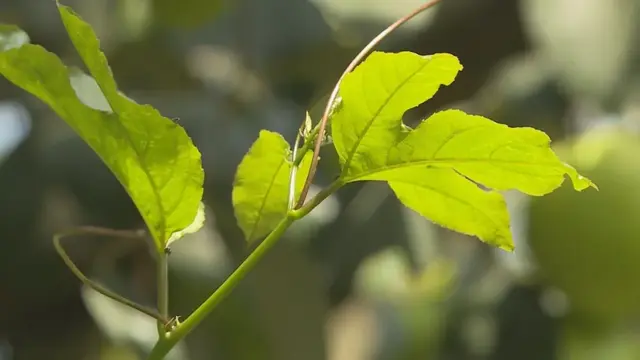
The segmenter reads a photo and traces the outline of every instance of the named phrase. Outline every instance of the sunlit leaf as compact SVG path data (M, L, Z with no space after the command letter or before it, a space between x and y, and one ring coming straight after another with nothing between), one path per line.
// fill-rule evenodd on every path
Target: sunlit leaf
M395 144L406 132L401 120L405 112L431 98L437 91L441 85L449 85L462 67L455 56L447 54L437 54L429 56L422 56L408 52L394 53L374 52L365 61L343 79L340 86L340 104L331 119L333 140L343 166L343 173L347 175L357 174L370 167L385 163L387 149Z
M423 122L414 130L403 125L402 117L405 112L433 96L440 86L450 84L461 67L455 56L443 54L425 57L409 53L391 54L375 53L341 82L341 100L337 111L332 118L332 136L343 166L341 178L342 183L367 180L387 181L398 197L405 205L444 227L479 238L484 241L507 250L514 249L509 226L509 217L503 196L498 191L515 189L530 195L544 195L559 187L568 175L577 191L596 186L591 181L579 175L575 169L559 159L551 149L549 136L533 128L511 128L479 116L470 115L458 110L447 110L435 114Z
M590 180L578 174L574 168L561 161L550 148L550 138L543 132L530 128L512 128L480 116L470 115L458 110L446 110L433 115L423 122L393 149L389 153L387 167L402 165L443 167L452 168L467 177L487 187L498 190L510 190L515 189L530 195L539 196L552 192L562 184L566 175L572 180L574 188L580 191L594 185Z
M442 226L470 235L474 235L486 242L508 250L513 248L506 206L502 195L494 191L513 189L532 195L544 195L559 187L567 174L578 191L594 185L590 180L579 175L575 169L558 159L549 146L550 142L545 133L529 128L511 128L478 116L468 115L455 109L436 113L412 131L401 141L386 152L386 164L373 167L367 164L366 171L342 178L344 182L368 180L387 181L401 201L407 206ZM481 189L476 183L481 184L492 190Z
M288 204L290 176L292 167L290 146L280 134L263 130L241 162L237 170L232 196L235 215L247 241L254 241L270 232L286 214L288 210ZM301 191L311 163L312 152L308 152L304 157L297 171L295 199L297 199Z
M179 232L191 225L196 217L203 191L202 186L204 178L199 152L195 147L183 128L161 115L151 106L137 104L119 93L104 56L100 51L98 42L92 29L65 6L59 6L63 21L74 43L109 104L112 111L102 111L89 107L79 99L70 82L71 73L58 57L38 45L26 45L0 52L0 73L10 81L37 97L47 104L81 136L101 158L122 184L140 211L159 250L163 248L173 233Z
M419 167L400 167L393 171L373 173L363 178L365 180L378 180L387 181L399 200L406 206L434 222L444 227L467 235L476 236L481 240L505 250L513 250L513 242L509 222L509 216L505 201L502 195L494 191L487 191L480 188L474 183L461 176L452 169Z

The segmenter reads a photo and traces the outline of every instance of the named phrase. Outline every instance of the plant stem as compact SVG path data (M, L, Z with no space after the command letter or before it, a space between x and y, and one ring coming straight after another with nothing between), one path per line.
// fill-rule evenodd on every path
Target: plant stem
M172 331L168 335L164 341L159 341L150 354L149 360L158 360L163 359L171 348L180 340L194 329L221 301L227 297L240 282L258 263L264 256L276 243L295 219L293 216L286 216L276 227L247 258L206 301L201 304L195 311Z
M169 317L169 304L168 265L168 251L157 252L157 299L158 311L163 318L168 319ZM166 335L166 328L165 330L166 321L158 321L158 333L161 338Z
M323 116L318 126L314 127L308 139L315 139L315 146L309 173L305 181L301 195L293 210L289 210L287 216L279 222L276 227L229 277L224 281L222 285L183 322L177 325L174 330L159 339L150 354L148 360L162 360L175 345L205 319L208 314L223 300L228 296L239 283L258 263L277 242L293 222L305 216L330 195L345 184L339 179L318 194L305 205L305 200L315 175L319 158L319 153L323 139L327 122L333 105L338 95L340 83L345 76L352 71L379 42L400 26L422 12L437 4L440 0L431 0L389 26L370 42L353 60L345 70L336 84L327 103ZM312 141L307 141L294 157L294 168L298 165L306 153L311 147ZM292 179L295 175L295 169L291 174Z
M333 105L338 96L339 89L342 79L354 69L368 54L376 46L387 36L403 24L440 2L442 0L430 0L412 11L412 12L398 20L389 26L367 44L347 67L337 82L329 98L319 125L318 132L315 142L315 146L310 169L297 204L295 208L300 208L304 203L312 182L314 178L319 159L319 153L327 122Z
M148 360L162 360L171 349L207 317L215 307L231 293L240 282L259 262L278 241L293 222L300 219L305 216L324 200L343 185L342 181L337 181L319 193L306 205L302 208L295 210L289 212L286 217L281 220L275 228L223 283L217 290L190 315L184 321L176 326L175 329L159 339L149 355Z
M97 235L110 236L124 238L139 239L143 237L139 232L124 230L118 230L86 226L71 229L67 231L54 235L53 241L56 251L63 261L72 272L84 285L109 298L158 320L159 323L166 323L168 320L168 316L164 316L156 311L136 303L119 295L112 291L86 277L78 267L74 263L68 255L61 243L62 239L69 236L90 235Z
M303 145L298 152L297 156L295 158L294 162L294 166L298 166L301 162L304 157L305 154L310 150L311 150L312 146L314 143L313 139L316 137L319 132L319 123L318 125L314 127L308 137L309 141L305 141Z

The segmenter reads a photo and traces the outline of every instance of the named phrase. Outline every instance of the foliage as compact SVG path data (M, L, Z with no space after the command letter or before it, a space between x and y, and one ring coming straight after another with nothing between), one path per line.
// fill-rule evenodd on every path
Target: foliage
M455 56L447 54L423 56L407 52L395 53L374 52L357 68L345 77L341 83L339 104L331 119L333 142L343 168L338 181L342 184L358 181L386 181L404 204L429 219L445 227L477 237L486 242L507 250L513 249L508 214L504 198L498 191L516 189L530 195L544 195L559 187L567 174L571 178L575 189L582 190L593 185L589 180L579 175L575 169L559 160L550 148L550 139L545 133L529 128L510 128L480 116L470 115L458 110L440 111L423 122L414 131L401 123L404 112L432 97L441 85L450 85L462 67ZM253 189L242 188L244 192L252 193L259 198L266 198L269 188L257 182ZM252 168L255 173L261 174L269 171L276 159L268 162L256 163ZM270 150L262 148L262 152L280 153L281 143L273 143ZM282 217L284 212L279 216L274 216L270 224L262 223L266 228L273 228ZM240 225L246 234L252 231L240 213ZM284 191L276 201L284 202ZM246 161L257 156L250 152ZM236 207L242 206L241 202L235 202ZM479 184L491 189L482 189ZM286 161L286 155L279 160Z
M60 15L74 45L108 102L111 111L102 111L91 107L81 101L71 84L69 70L58 57L38 45L26 44L0 52L0 71L8 80L39 98L48 105L78 133L100 157L122 184L140 211L148 227L158 249L163 249L174 233L181 231L191 224L198 213L203 191L204 172L201 165L200 154L183 128L161 114L151 106L138 104L119 92L105 57L99 48L99 42L90 26L82 20L67 7L59 5Z
M288 209L288 198L290 174L293 166L290 147L286 141L280 134L263 130L239 166L237 172L232 196L236 217L248 241L254 241L268 234L282 218L286 216ZM312 153L308 152L304 157L296 176L296 195L300 194L304 180L308 174Z
M304 197L317 165L317 151L310 152L313 142L325 143L322 134L325 118L315 127L307 117L303 128L304 146L292 148L280 134L263 130L238 167L232 197L238 223L248 241L265 239L227 281L181 324L176 317L159 326L160 339L151 356L160 359L217 305L253 267L294 221L305 216L326 197L348 183L359 181L386 181L403 204L440 225L478 238L506 250L513 249L507 209L501 191L514 189L533 196L545 195L559 187L567 175L579 192L595 185L557 157L550 147L550 139L545 133L529 128L510 128L480 116L467 114L459 110L446 110L433 114L413 130L402 123L406 111L432 98L441 86L451 84L462 67L457 58L449 53L424 56L408 52L392 53L375 52L341 79L337 103L328 103L332 110L330 118L332 142L340 160L341 172L333 183L299 208L294 206ZM116 83L93 30L69 8L58 4L61 17L72 42L104 96L104 109L84 103L72 84L73 73L57 57L40 46L29 44L26 34L13 26L0 27L0 73L10 81L45 102L95 151L123 185L142 215L155 241L160 273L166 272L165 249L169 243L187 233L197 231L204 221L202 199L204 178L200 154L183 128L148 105L138 104L118 91ZM159 299L167 289L166 278L159 275ZM159 300L160 322L168 306L165 300ZM425 10L437 1L422 6Z

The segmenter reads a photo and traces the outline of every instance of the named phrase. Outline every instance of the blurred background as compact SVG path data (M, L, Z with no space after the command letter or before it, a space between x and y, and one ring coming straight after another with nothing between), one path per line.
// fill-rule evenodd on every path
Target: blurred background
M259 266L205 322L170 354L168 359L267 360L592 360L640 360L640 83L640 2L635 0L448 0L400 29L381 44L380 51L449 52L459 57L464 67L454 84L441 90L431 101L405 114L410 126L441 108L459 108L513 126L531 126L548 132L559 155L599 185L600 191L574 192L567 185L543 199L507 193L517 250L513 254L494 249L472 238L446 231L401 206L384 183L350 184L295 226ZM188 315L246 257L248 249L232 214L231 189L235 168L262 128L280 132L291 142L308 108L317 122L328 92L353 56L379 31L420 4L422 0L90 0L66 0L96 31L122 91L139 102L150 103L185 127L203 154L208 222L203 230L175 244L171 258L171 314ZM143 360L157 337L154 322L82 286L53 251L52 233L82 224L124 229L142 228L142 220L116 179L67 125L38 100L0 78L0 360ZM87 275L141 304L152 306L155 298L154 263L143 241L84 237L65 242L71 256ZM82 65L65 32L53 0L1 0L0 22L23 27L33 42L44 46L73 67ZM335 153L325 149L314 191L327 184L337 172ZM87 99L100 96L81 81L78 85Z

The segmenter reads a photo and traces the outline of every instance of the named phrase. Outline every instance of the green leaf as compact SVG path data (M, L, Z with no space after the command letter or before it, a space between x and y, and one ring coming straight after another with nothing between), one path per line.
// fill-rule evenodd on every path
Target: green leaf
M399 200L406 206L434 222L444 227L467 235L476 236L483 241L508 251L512 251L514 247L510 231L509 216L505 201L502 195L494 191L487 191L480 188L473 182L461 176L452 169L442 168L412 167L401 167L394 171L375 173L368 176L366 180L380 180L387 181Z
M114 112L118 113L139 110L144 107L152 109L150 106L142 106L137 104L118 92L117 85L105 56L100 49L100 45L95 33L89 24L82 20L71 8L57 3L58 8L62 21L73 44L88 69L90 74L94 78Z
M287 213L288 209L289 182L292 167L290 146L280 134L263 130L241 162L237 170L232 195L235 215L247 241L254 241L269 233ZM311 163L312 151L304 155L296 174L296 184L295 199L299 197Z
M374 52L360 65L343 79L340 86L340 103L331 119L333 140L343 166L343 174L347 176L360 173L369 168L384 164L386 157L386 150L392 146L407 133L402 123L402 116L407 110L420 104L432 97L442 85L450 85L462 67L455 56L447 54L439 54L423 56L408 52L394 53Z
M566 175L572 180L574 188L579 191L596 186L590 180L578 174L574 168L560 160L550 147L551 140L544 132L531 128L512 128L492 121L481 116L470 115L458 110L446 110L435 114L423 122L393 149L389 153L387 167L400 166L430 166L451 168L478 183L496 190L518 190L529 195L540 196L550 193L562 184Z
M140 211L155 241L158 251L162 251L170 237L190 226L196 218L202 197L204 176L200 154L182 127L162 116L151 106L137 104L119 93L104 56L99 49L98 41L92 29L66 7L59 6L61 15L74 44L100 87L112 111L101 111L90 107L79 99L70 81L70 71L55 55L36 45L26 45L0 52L0 73L13 83L39 98L49 106L81 136L101 158L122 184Z
M577 191L596 186L590 180L580 176L574 168L559 160L550 147L550 139L545 133L529 128L511 128L482 117L469 115L455 109L436 113L413 130L402 123L402 116L408 110L431 98L442 85L450 85L462 67L455 56L447 54L424 56L405 52L396 54L374 53L362 64L344 78L340 86L340 100L331 119L333 140L342 164L341 183L369 180L387 181L399 199L407 206L442 226L470 235L507 250L513 249L507 209L503 197L498 191L513 189L532 195L544 195L559 187L568 175Z
M530 128L511 128L479 116L470 115L458 110L447 110L435 114L423 122L402 140L385 152L386 163L380 164L378 159L374 168L371 162L366 162L361 173L354 173L341 179L344 183L367 180L387 181L401 201L407 206L442 226L467 234L476 236L486 242L508 250L513 248L507 212L502 195L495 191L515 189L530 195L544 195L559 187L567 174L573 182L574 188L579 191L596 186L588 179L579 175L575 169L560 160L550 148L550 139L543 132ZM484 191L477 184L493 189Z
M30 42L28 34L16 26L10 25L0 24L0 52L19 47Z

